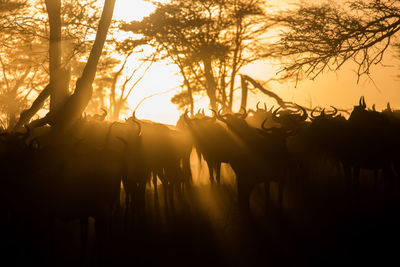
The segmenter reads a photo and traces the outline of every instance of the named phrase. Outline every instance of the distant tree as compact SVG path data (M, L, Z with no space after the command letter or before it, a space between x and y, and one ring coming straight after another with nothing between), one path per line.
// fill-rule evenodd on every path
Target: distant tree
M158 59L167 59L178 67L182 78L184 91L172 99L181 106L189 105L193 112L193 93L198 92L205 92L210 101L210 106L215 109L220 106L231 110L233 99L233 92L235 88L235 79L240 69L245 65L259 58L260 45L263 38L263 34L268 27L267 18L264 12L264 1L258 0L237 0L233 1L223 0L212 1L208 0L173 0L166 3L153 2L156 7L155 11L140 22L136 21L123 25L121 29L142 35L143 39L159 53Z
M268 55L280 59L283 65L281 78L295 77L296 81L305 77L313 79L324 71L340 69L343 64L349 61L353 62L358 66L357 71L358 78L363 75L369 75L372 66L381 63L384 54L391 45L399 45L396 36L400 29L400 1L394 0L351 0L341 6L331 2L320 4L307 4L303 2L296 8L282 13L274 18L283 27L280 36L280 40L268 48Z
M110 89L108 94L110 115L112 120L119 120L120 114L123 111L129 109L127 101L134 89L141 81L153 63L154 55L150 56L149 60L144 59L140 61L136 61L132 65L132 57L144 51L140 47L145 43L141 40L134 40L126 39L122 41L114 41L113 51L122 57L122 63L116 70L111 73L110 80Z
M17 116L22 109L27 105L30 95L36 94L39 89L41 84L46 81L48 74L43 72L41 67L46 60L42 55L41 51L46 50L46 44L39 38L37 38L31 29L35 28L37 25L34 18L29 11L30 5L25 1L3 1L0 1L0 44L0 74L0 116L4 127L9 128L15 125ZM19 27L22 23L24 26L24 31ZM26 18L22 20L23 16L27 17L28 14L31 20Z
M4 23L3 18L4 18L11 13L9 12L14 12L20 10L26 6L26 1L22 0L0 0L0 12L1 22Z
M0 56L0 110L3 123L8 128L12 127L15 125L18 114L28 103L29 95L36 94L42 83L49 78L40 69L40 62L41 58L37 58L35 51L43 48L43 44L37 44L33 43L24 45L20 44L14 48L8 49L4 47L1 49Z

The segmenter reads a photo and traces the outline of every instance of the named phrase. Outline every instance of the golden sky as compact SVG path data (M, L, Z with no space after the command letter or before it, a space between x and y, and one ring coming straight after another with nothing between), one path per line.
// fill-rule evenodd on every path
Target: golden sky
M395 77L400 74L400 60L395 58L394 54L388 50L381 65L374 66L371 70L371 77L362 77L358 84L356 75L354 71L356 67L352 64L345 65L340 71L321 74L314 81L306 80L299 82L297 88L293 82L282 84L271 84L271 89L287 101L293 101L306 106L319 106L328 107L332 105L342 108L350 108L357 103L361 95L365 96L366 102L369 107L376 103L377 110L384 109L390 100L392 107L400 108L400 78ZM177 87L180 79L175 75L176 69L170 65L166 66L165 63L158 63L153 65L143 80L134 91L129 99L129 103L133 110L141 99L157 92L165 92ZM147 99L143 102L137 112L137 117L171 124L175 124L179 116L176 106L169 102L174 93L173 91ZM152 11L152 5L141 0L117 0L114 16L118 19L130 20L134 19L139 20ZM273 66L268 61L254 63L241 71L259 80L266 80L273 77L279 66ZM258 101L265 101L269 105L275 104L270 98L251 94L249 98L248 108L253 108ZM208 101L204 97L195 108L207 108ZM287 0L285 4L283 1L271 1L275 4L284 5L288 2L294 3L298 0ZM240 98L238 94L237 110Z

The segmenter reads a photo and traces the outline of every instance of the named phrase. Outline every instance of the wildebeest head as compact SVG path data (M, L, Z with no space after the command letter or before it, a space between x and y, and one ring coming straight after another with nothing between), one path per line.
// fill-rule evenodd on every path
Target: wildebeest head
M273 113L273 117L272 115L273 120L288 128L296 129L294 128L296 128L307 119L308 115L307 111L301 106L297 104L294 105L295 110L290 109L282 110L280 112L280 107L276 109Z

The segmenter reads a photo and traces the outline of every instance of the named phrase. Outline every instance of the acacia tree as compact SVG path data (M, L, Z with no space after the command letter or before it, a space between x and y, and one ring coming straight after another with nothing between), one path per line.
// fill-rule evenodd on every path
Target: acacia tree
M98 28L93 46L84 69L80 78L77 80L75 89L73 94L67 98L63 105L57 111L50 110L44 121L51 125L56 135L74 123L79 118L89 102L93 93L93 89L92 85L94 80L97 69L97 66L101 55L111 21L115 4L115 0L105 0L102 14L98 24Z
M142 35L144 40L159 53L159 59L168 59L179 68L179 73L183 79L183 86L186 90L175 97L175 101L182 101L183 105L188 104L193 112L193 92L205 92L209 99L211 108L216 109L220 106L231 110L233 99L233 92L235 88L235 79L239 70L245 65L259 58L258 52L263 38L262 34L268 26L266 16L263 11L264 1L258 0L237 0L233 1L223 0L192 0L188 1L180 0L174 0L167 3L155 3L156 10L140 22L136 21L123 25L121 29ZM225 92L228 87L230 92Z
M298 8L284 12L274 18L283 28L279 41L268 48L269 55L280 59L283 65L281 72L283 79L293 77L297 80L306 77L313 79L325 70L338 70L345 62L352 61L358 66L357 71L358 78L363 75L368 75L372 66L381 63L384 54L391 45L398 45L395 38L400 29L400 2L396 0L352 0L341 6L331 2L318 5L301 3Z
M112 120L119 120L120 114L123 111L129 109L127 101L134 89L141 81L153 63L152 59L148 60L144 59L139 62L134 62L137 64L132 64L132 57L144 51L141 49L135 49L140 47L145 43L141 40L134 40L126 39L121 41L114 40L114 48L113 53L117 52L123 58L122 63L111 75L109 78L109 90L108 94L109 100L109 106L110 116Z
M20 116L19 120L14 129L20 128L23 124L28 123L32 116L43 107L47 98L51 95L49 108L53 115L59 107L63 106L70 94L71 80L74 81L81 75L85 66L84 62L88 61L90 48L94 41L89 36L96 34L96 26L100 16L101 10L98 4L95 0L80 1L64 0L62 6L60 0L53 1L45 0L46 6L41 6L39 1L35 1L35 6L30 6L30 10L39 11L38 18L30 18L36 24L29 28L30 24L25 22L29 16L23 15L14 18L13 23L10 28L25 32L29 33L40 38L43 42L47 41L48 45L48 53L41 53L42 58L49 62L49 66L47 69L46 64L42 64L42 71L49 77L47 86L43 85L42 90L29 109L23 111ZM107 64L108 70L112 69L115 65ZM49 20L42 18L47 12ZM110 3L107 1L104 6L109 8Z

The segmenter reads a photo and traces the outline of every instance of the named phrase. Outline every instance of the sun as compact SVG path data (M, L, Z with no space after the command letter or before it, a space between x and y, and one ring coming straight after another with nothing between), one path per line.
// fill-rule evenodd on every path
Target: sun
M148 15L154 10L154 6L150 3L142 0L117 0L116 3L114 11L114 17L117 19L121 19L128 22L133 20L137 20L139 21L143 19L143 17L147 16Z
M144 77L134 89L132 93L128 98L129 111L125 114L121 114L121 118L128 117L137 106L139 106L136 113L137 117L141 119L147 119L168 124L175 124L179 116L179 113L176 106L171 103L171 99L179 86L180 80L175 74L177 71L173 66L167 65L163 62L155 62L151 67ZM118 20L123 20L127 22L135 20L140 21L156 9L154 5L144 0L117 0L114 11L114 18ZM118 33L118 37L125 38L125 33ZM132 63L132 67L134 68L135 63ZM166 0L162 0L161 2L166 2Z

